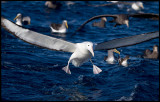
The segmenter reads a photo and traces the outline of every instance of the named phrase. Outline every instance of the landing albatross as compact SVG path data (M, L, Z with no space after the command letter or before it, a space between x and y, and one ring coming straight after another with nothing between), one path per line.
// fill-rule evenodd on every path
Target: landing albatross
M94 56L93 43L91 42L73 43L59 39L45 35L35 32L25 28L19 26L12 22L8 20L3 17L1 17L1 26L6 30L15 36L24 41L31 44L41 47L53 50L60 51L69 52L73 53L69 59L67 66L66 66L62 68L66 73L71 74L71 72L69 69L69 64L71 61L73 65L77 67L81 65L89 59L92 62L93 66L93 72L94 74L98 74L103 71L102 70L96 66L95 66L91 60L91 57ZM98 43L95 47L95 50L106 50L120 47L125 46L133 45L139 43L159 37L159 32L151 32L153 33L149 33L137 35L133 37L128 37L124 38L116 39L102 43Z

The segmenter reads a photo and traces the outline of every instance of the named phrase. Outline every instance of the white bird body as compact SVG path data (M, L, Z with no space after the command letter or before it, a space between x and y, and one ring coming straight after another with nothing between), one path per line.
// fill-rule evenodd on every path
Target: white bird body
M75 67L79 67L81 65L85 62L89 60L90 58L91 60L92 54L94 57L93 47L93 43L91 42L83 42L81 43L77 43L76 45L76 49L69 59L68 64L68 65L63 68L63 69L66 73L71 74L70 69L69 71L69 66L70 60L72 63Z
M143 10L144 6L143 8L143 3L141 2L136 2L131 5L132 9L136 10L136 11L141 9L142 8Z
M16 19L16 24L22 26L22 22L21 19Z
M120 64L123 66L127 67L128 65L127 60L125 60Z
M62 26L61 28L60 26L60 30L52 29L54 28L50 27L52 32L55 33L66 33L67 31L67 29L66 28Z
M114 60L115 61L114 57L109 57L105 60L110 64L114 64Z
M52 33L66 33L67 31L68 25L66 19L65 21L64 19L62 24L58 24L52 23L50 26Z
M85 43L90 43L92 45L94 44L90 42L82 42L84 43L77 43L76 46L77 47L74 53L71 55L70 60L71 60L73 65L77 67L78 67L84 63L85 62L89 60L92 56L91 52L87 49L86 50L86 46Z

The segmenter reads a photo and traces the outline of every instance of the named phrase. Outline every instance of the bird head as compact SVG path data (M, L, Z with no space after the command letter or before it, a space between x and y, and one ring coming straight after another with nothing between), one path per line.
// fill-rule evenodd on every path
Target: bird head
M17 18L21 18L22 16L19 12L16 17L13 19L16 20Z
M93 44L92 42L84 42L88 51L92 54L93 58L94 57Z
M143 9L144 9L143 3L141 2L137 2L136 4Z
M101 20L104 20L106 23L107 21L106 17L102 17Z
M65 25L68 30L68 27L67 20L64 20L63 22Z

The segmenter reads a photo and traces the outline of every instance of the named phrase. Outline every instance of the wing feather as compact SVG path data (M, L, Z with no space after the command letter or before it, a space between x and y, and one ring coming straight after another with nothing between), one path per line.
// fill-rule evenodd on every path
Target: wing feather
M69 42L59 39L45 35L29 30L19 26L8 20L3 17L1 17L1 26L9 32L20 39L28 43L41 47L49 49L58 51L71 52L73 53L74 52L76 48L76 44Z
M141 43L152 39L160 37L159 36L159 31L155 31L157 32L151 32L138 35L136 35L128 37L115 39L108 41L100 43L99 43L95 46L95 50L108 50L110 49L122 47L129 46Z
M116 15L97 15L99 16L95 16L91 18L82 24L76 31L78 31L86 24L95 19L97 19L103 17L111 17L116 18L118 16Z

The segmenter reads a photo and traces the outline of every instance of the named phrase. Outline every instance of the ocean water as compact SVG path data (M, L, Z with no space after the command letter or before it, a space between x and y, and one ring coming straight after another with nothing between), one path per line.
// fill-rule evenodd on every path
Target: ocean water
M71 76L67 74L61 69L68 64L67 63L71 53L54 51L37 47L29 44L15 37L2 28L1 29L1 96L2 100L29 101L159 101L159 59L156 60L139 58L134 56L143 55L143 51L146 49L152 50L153 45L159 45L159 38L135 45L126 47L118 48L117 50L121 51L121 57L128 55L130 56L129 63L128 67L119 66L117 62L114 64L108 64L102 59L107 55L107 51L95 51L95 57L92 59L95 64L103 70L100 74L94 76L92 65L89 61L79 67L75 67L70 63ZM13 20L17 13L21 13L25 16L31 16L31 25L25 26L27 28L40 33L69 41L75 43L86 41L90 41L97 43L110 40L154 31L159 31L159 21L141 18L130 18L130 27L128 28L124 25L113 27L115 23L106 23L106 28L91 27L93 22L89 23L73 36L72 35L77 28L87 20L93 16L104 14L122 14L135 13L135 11L127 12L130 7L118 8L117 6L103 7L95 7L87 6L87 4L99 4L108 3L105 1L61 1L62 5L59 9L50 9L44 6L45 1L10 1L6 2L1 2L1 15L14 22ZM67 34L52 34L49 26L52 22L61 23L65 18L68 22L69 28ZM155 1L143 1L144 9L137 12L152 13L159 14L159 2ZM108 17L108 21L112 19ZM119 56L116 53L115 56ZM98 19L94 21L99 21Z

